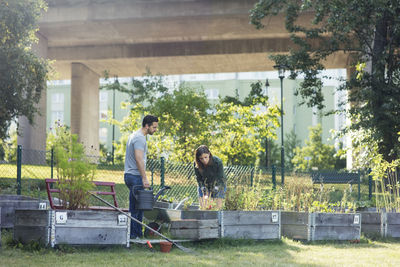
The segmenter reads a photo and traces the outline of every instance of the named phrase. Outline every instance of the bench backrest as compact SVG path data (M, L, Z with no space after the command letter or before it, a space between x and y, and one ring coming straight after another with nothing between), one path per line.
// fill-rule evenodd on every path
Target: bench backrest
M360 174L358 173L346 173L326 172L313 172L311 175L312 181L313 183L334 184L358 184L360 180Z
M116 199L115 184L114 182L108 182L94 181L92 182L96 185L96 189L99 189L103 187L109 187L109 191L99 191L91 192L99 195L108 195L112 196L114 204L115 207L119 207ZM60 205L55 204L54 199L52 193L60 193L60 189L56 188L52 188L51 184L56 184L58 183L58 179L45 179L46 184L46 188L50 205L52 209L60 209L64 208ZM100 207L88 207L91 209L100 209Z

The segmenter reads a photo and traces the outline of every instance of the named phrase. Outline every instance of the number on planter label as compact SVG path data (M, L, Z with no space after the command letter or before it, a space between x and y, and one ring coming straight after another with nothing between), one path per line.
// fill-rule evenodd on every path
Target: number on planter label
M56 212L56 223L59 224L65 224L67 221L67 212Z
M39 210L46 210L47 208L47 204L45 202L41 202L40 204L39 202Z
M354 224L359 224L360 222L360 216L361 215L357 214L355 215L354 216Z
M118 215L118 225L126 225L127 223L127 216L125 215Z
M278 213L274 212L272 214L271 221L275 223L278 222Z

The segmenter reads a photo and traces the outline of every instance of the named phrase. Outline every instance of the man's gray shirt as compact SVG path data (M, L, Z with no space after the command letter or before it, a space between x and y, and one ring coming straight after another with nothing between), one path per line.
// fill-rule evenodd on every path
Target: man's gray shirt
M143 134L140 128L139 130L131 134L128 139L126 147L125 164L124 172L127 173L134 175L140 175L139 169L138 169L135 157L135 155L134 151L137 150L142 150L143 152L144 168L146 168L146 163L147 145L146 138Z

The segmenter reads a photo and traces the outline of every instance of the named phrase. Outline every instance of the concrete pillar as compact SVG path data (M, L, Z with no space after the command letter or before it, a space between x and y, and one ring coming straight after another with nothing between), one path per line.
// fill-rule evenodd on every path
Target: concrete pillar
M99 82L100 76L82 63L72 63L71 68L71 132L78 135L78 140L84 144L88 155L99 156Z
M46 147L46 100L47 94L45 89L41 93L41 98L37 106L39 113L36 114L33 121L33 124L31 125L26 117L19 117L19 128L20 136L18 136L18 145L22 145L23 150L22 157L22 164L46 164L46 157L45 153ZM39 39L39 43L33 45L32 48L36 55L43 58L47 58L47 54L48 48L47 39L43 36L38 33L36 34Z

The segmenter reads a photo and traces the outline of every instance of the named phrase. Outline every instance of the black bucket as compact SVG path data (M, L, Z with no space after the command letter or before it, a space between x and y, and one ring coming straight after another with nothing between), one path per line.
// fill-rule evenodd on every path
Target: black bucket
M152 210L153 208L154 199L153 190L136 190L135 193L136 203L135 208L139 210Z
M170 187L168 186L163 186L159 191L156 196L154 196L152 188L148 189L149 190L143 189L133 189L133 193L136 200L135 207L135 209L140 210L152 210L153 208L154 203L163 192L165 190L170 189Z

